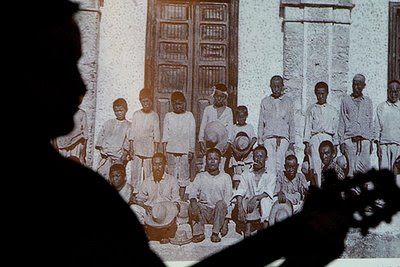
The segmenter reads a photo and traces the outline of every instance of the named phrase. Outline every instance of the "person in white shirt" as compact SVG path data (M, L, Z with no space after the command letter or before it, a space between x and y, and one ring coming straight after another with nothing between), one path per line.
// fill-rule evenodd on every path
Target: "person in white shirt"
M228 132L228 135L230 135L232 131L233 121L233 114L231 108L227 106L228 93L226 85L222 84L216 84L213 89L214 89L213 97L214 99L214 103L208 106L204 109L199 131L199 138L200 152L204 155L206 151L205 135L204 131L208 123L215 121L222 123L226 128Z
M347 157L349 165L349 176L351 177L358 172L364 173L371 169L371 161L370 156L372 152L374 135L373 122L373 107L371 99L363 94L363 91L366 85L365 80L365 76L361 74L356 74L353 79L352 86L352 94L344 96L341 101L340 114L339 119L338 134L341 153Z
M244 170L249 170L253 161L252 149L257 140L254 129L252 125L246 122L248 115L248 110L246 106L241 105L236 108L235 116L236 120L236 124L234 124L231 135L228 141L229 142L232 153L230 160L229 167L233 167L234 171L234 174L241 174ZM247 138L249 142L247 148L241 149L235 141L235 140L240 132L243 136L243 132Z
M312 167L317 176L317 186L321 187L321 161L319 153L319 147L322 142L327 140L332 142L334 145L338 145L338 137L337 133L339 118L339 114L337 109L327 103L327 97L329 92L328 85L324 82L318 82L315 87L314 91L317 99L317 103L311 105L307 110L304 131L304 140L305 148L304 153L308 155L312 161Z
M210 223L213 225L212 230L211 241L215 243L221 241L220 232L222 237L226 235L228 231L227 224L227 208L230 202L232 195L232 184L231 177L224 172L220 171L219 166L221 158L221 152L216 148L212 148L206 151L206 171L198 173L191 185L189 196L190 201L189 212L190 221L192 225L193 233L193 237L192 242L197 243L202 241L205 239L204 232L204 227L205 223Z
M245 238L251 235L251 224L255 222L262 222L264 228L268 227L269 223L268 221L272 206L274 202L274 192L276 184L276 174L268 171L267 170L265 165L268 157L267 151L264 146L260 145L253 150L253 169L248 171L243 172L240 176L240 183L238 188L234 193L233 198L237 198L237 205L236 203L238 221L246 224L244 234Z
M85 111L79 107L78 111L74 114L74 128L69 134L59 137L57 137L54 141L55 148L65 157L69 158L70 157L78 157L80 164L86 164L86 155L88 135L87 116ZM83 98L82 96L79 101L82 102Z
M379 168L392 170L395 161L398 156L400 156L400 103L399 99L400 91L400 82L395 80L388 83L387 96L387 101L379 104L376 110L375 125L375 142L377 145L377 153L379 160Z
M268 169L274 172L277 172L283 169L286 152L289 150L294 154L295 135L294 112L293 104L289 97L284 95L284 88L283 77L276 75L271 78L270 83L272 94L266 97L261 101L260 108L258 128L258 144L264 145L269 153L269 159L267 163Z
M127 110L128 110L127 103L124 98L118 98L113 103L113 108L116 119L111 119L105 122L100 132L95 148L100 152L101 158L98 164L97 171L103 176L107 179L109 179L109 169L111 165L117 163L121 163L126 164L127 159L128 155L128 148L127 137L131 124L125 117Z
M169 112L165 115L164 122L162 143L163 145L163 150L166 154L168 165L168 173L176 178L180 186L179 193L182 200L184 199L186 187L189 185L190 179L190 163L193 158L195 150L195 120L193 114L185 109L186 107L186 100L184 94L181 92L175 92L171 94L171 99L173 110L173 112Z
M150 89L144 88L139 92L139 99L142 106L142 109L135 111L132 117L132 125L128 137L129 141L130 153L132 159L131 172L131 176L128 183L132 185L135 193L139 193L141 182L151 175L151 163L154 153L157 152L157 148L160 141L160 133L159 116L153 109L152 93Z

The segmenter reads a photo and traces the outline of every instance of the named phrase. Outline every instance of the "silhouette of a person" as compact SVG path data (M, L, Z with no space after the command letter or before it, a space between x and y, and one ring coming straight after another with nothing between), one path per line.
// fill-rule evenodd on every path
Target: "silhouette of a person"
M25 266L24 261L31 266L164 266L160 258L150 250L144 230L134 214L115 189L110 186L103 177L91 170L61 156L50 144L50 140L66 134L72 130L74 125L73 117L79 106L79 100L86 92L77 64L81 54L81 46L79 29L73 18L78 9L78 5L66 0L42 0L40 1L24 1L23 6L18 0L12 10L18 10L18 24L15 43L15 63L23 62L23 66L16 71L18 78L15 82L16 91L20 99L19 106L22 112L29 115L29 119L23 121L15 120L12 137L14 149L5 164L18 164L13 174L18 186L13 187L15 194L14 201L17 206L12 217L13 221L23 222L23 226L11 232L19 257L13 257L13 263L17 266ZM262 266L281 257L287 257L286 266L294 265L321 266L336 258L342 253L344 246L344 239L349 228L349 223L334 198L315 189L310 191L310 201L306 200L303 212L269 228L199 263L205 266L235 266L239 264L238 255L246 255L246 266ZM18 160L22 151L34 151L31 156L22 162Z

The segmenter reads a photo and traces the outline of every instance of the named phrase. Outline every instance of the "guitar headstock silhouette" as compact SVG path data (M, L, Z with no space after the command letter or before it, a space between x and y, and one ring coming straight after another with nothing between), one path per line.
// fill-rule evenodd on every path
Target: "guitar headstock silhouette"
M368 234L369 229L377 226L383 221L389 223L394 215L400 210L400 188L397 186L394 174L388 170L373 170L363 173L356 174L352 179L348 177L343 180L338 180L335 171L324 172L325 182L320 190L320 195L323 194L332 199L328 201L334 205L339 205L342 210L344 215L348 217L349 226L353 228L359 228L362 235Z

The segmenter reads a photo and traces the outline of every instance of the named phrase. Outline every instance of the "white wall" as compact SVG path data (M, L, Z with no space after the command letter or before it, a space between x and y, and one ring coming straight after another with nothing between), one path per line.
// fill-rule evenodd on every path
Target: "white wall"
M115 118L112 108L112 102L117 98L122 97L126 99L128 103L128 108L127 119L131 118L133 111L140 108L140 104L138 100L138 94L144 83L144 64L146 32L147 1L143 0L114 0L110 1L104 1L104 6L101 10L102 13L100 25L99 63L98 76L98 85L96 113L95 141L102 126L107 119ZM95 152L95 167L98 160L98 152Z
M95 135L97 136L101 126L107 119L113 118L112 101L119 97L124 97L129 103L128 119L133 111L139 108L138 93L143 86L144 80L144 66L147 5L147 0L114 0L105 2L105 6L101 9L99 65L96 119ZM279 16L279 0L240 0L239 13L239 62L238 85L238 104L249 106L249 122L257 127L260 100L266 95L270 93L269 81L272 76L277 74L282 75L283 67L283 34L281 30L282 20ZM355 73L363 73L367 79L365 94L371 97L375 106L386 99L388 44L388 0L354 0L355 7L352 11L352 22L350 30L349 87ZM346 90L351 93L351 87Z
M248 122L257 127L258 122L259 106L262 99L266 94L270 94L269 82L271 77L275 75L282 75L283 71L283 34L281 30L281 19L279 16L279 0L272 0L268 1L262 0L240 0L239 13L239 62L238 85L238 104L247 106L249 110L249 115Z

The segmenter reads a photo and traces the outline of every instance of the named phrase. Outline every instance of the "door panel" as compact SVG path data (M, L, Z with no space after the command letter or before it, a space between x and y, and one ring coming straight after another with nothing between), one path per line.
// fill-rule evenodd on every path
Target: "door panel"
M185 0L149 0L146 49L145 85L154 89L154 107L160 117L160 124L162 128L165 113L171 110L170 103L170 96L172 92L178 90L184 93L187 100L187 110L192 112L196 121L196 133L198 133L204 108L212 102L212 87L219 82L227 85L230 94L228 105L232 107L236 104L237 72L237 32L238 0Z
M194 82L193 91L193 102L198 104L193 106L193 113L196 119L197 132L199 131L202 115L205 107L212 102L212 87L218 83L225 83L229 89L230 82L229 79L229 64L228 60L229 50L229 24L228 3L221 3L199 2L195 8L195 30L194 51L195 55L194 66L194 73L196 74L193 78Z
M155 58L155 76L152 78L156 81L154 87L155 108L160 117L161 134L164 117L166 113L170 111L170 96L172 92L177 91L184 93L186 98L190 100L192 97L192 69L193 29L191 17L193 7L189 2L181 1L183 2L160 1L156 8L156 26L155 47L157 56ZM191 111L191 101L187 101L187 109Z

